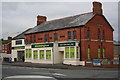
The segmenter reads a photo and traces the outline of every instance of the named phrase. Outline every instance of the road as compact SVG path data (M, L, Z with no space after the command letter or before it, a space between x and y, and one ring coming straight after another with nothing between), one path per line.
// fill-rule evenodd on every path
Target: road
M77 70L63 69L55 69L43 68L39 68L23 67L13 66L3 65L2 68L2 74L3 80L68 80L66 79L71 80L84 80L82 79L86 80L99 79L104 78L101 80L118 80L113 78L118 78L118 70L116 69L107 69L101 68L103 69L98 70L91 68L93 69L88 68L90 69L81 69Z

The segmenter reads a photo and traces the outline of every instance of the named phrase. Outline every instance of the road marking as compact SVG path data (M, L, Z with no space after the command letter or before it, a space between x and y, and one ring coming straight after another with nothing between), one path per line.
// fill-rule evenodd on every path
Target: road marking
M58 73L54 73L53 75L62 76L66 76L66 75Z
M66 76L66 75L58 73L49 73L37 72L31 72L34 74L43 74L48 75L52 74L56 76Z
M4 78L54 78L52 77L46 76L34 75L19 75L15 76L9 76Z

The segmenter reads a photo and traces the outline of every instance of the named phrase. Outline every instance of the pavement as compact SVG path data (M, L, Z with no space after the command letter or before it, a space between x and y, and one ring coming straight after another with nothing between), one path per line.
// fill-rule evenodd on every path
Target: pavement
M78 66L72 65L58 64L41 64L37 63L23 62L14 62L10 63L6 62L3 62L2 65L9 65L14 66L27 67L41 68L47 68L60 69L83 69L88 70L86 69L91 70L91 69L94 70L102 70L106 69L104 70L108 69L113 70L111 69L116 70L119 68L109 68L95 67L90 67L84 66L80 66L76 65Z

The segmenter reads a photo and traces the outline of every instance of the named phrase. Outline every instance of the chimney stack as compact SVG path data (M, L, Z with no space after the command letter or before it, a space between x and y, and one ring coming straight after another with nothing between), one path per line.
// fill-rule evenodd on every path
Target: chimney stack
M103 15L102 6L103 5L99 2L94 1L93 4L93 12L94 14Z
M8 40L12 40L12 36L11 38L9 35Z
M4 41L3 37L1 40L2 41Z
M46 22L47 18L46 16L42 16L38 15L37 18L37 25L42 24L40 23Z

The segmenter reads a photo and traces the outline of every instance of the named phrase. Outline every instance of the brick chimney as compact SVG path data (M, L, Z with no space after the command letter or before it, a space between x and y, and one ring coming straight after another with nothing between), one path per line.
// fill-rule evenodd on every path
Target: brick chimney
M8 40L12 40L12 36L11 38L9 35Z
M94 1L93 4L93 12L94 14L103 15L102 6L103 5L99 2Z
M38 15L37 18L37 25L42 24L40 23L46 22L47 17L46 16L42 16Z
M4 41L3 37L1 40L2 41Z

